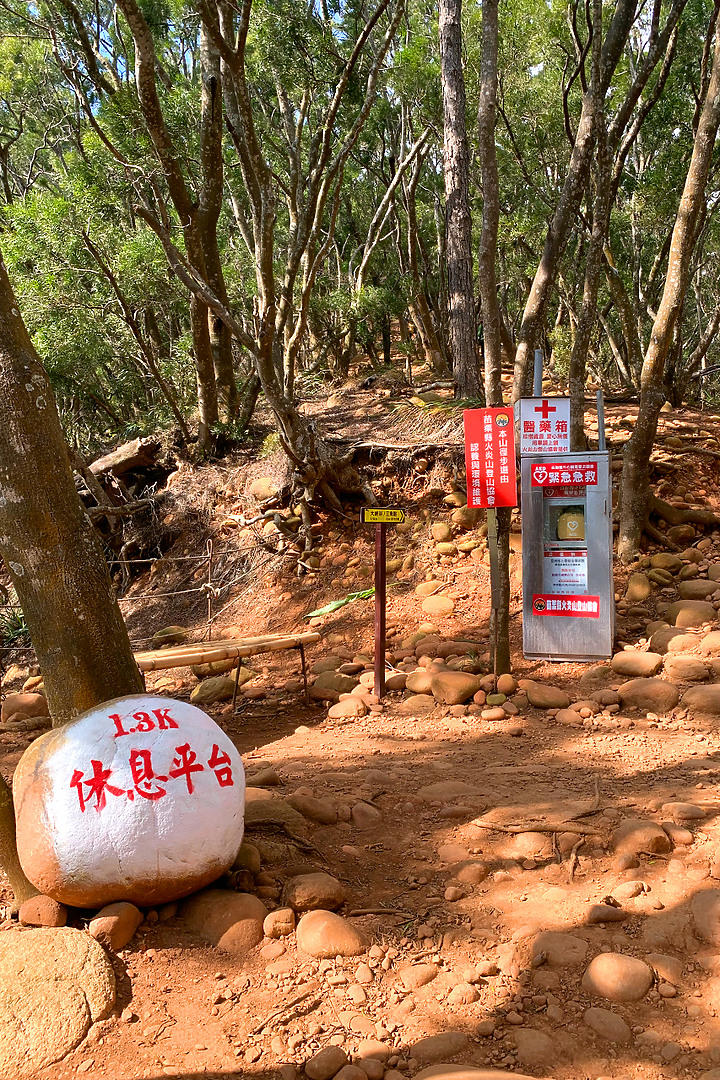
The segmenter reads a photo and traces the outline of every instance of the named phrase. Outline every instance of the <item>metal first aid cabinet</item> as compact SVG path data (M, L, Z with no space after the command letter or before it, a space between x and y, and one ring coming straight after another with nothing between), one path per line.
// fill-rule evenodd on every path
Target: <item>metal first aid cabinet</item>
M527 658L592 661L612 656L615 625L612 514L609 455L605 452L524 454L521 460L522 551L523 563L523 651Z

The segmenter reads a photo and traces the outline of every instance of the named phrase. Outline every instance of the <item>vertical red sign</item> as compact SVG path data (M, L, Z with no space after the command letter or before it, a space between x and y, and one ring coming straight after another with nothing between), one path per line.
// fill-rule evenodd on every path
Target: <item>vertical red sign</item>
M463 411L464 422L468 507L479 508L512 507L517 506L514 424L513 408L486 408Z

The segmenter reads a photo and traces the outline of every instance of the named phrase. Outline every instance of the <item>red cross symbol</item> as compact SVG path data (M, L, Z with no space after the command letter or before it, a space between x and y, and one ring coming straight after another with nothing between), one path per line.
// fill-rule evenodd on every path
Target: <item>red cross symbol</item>
M542 404L538 408L537 405L534 409L535 412L541 413L543 419L547 420L551 412L557 411L556 407L550 406L549 401L542 399Z

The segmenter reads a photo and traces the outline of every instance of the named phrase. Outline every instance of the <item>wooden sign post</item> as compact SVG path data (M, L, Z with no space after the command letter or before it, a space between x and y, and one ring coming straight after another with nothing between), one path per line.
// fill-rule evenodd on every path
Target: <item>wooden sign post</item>
M517 505L517 492L513 409L508 407L465 410L463 414L465 437L467 492L467 506L473 508L487 508L488 546L490 561L491 607L491 657L495 674L497 651L497 629L500 622L499 617L501 590L498 550L497 507L513 507Z
M374 575L375 599L374 673L374 692L378 698L382 698L385 691L386 608L386 532L388 524L398 524L405 521L405 512L402 508L382 507L363 507L361 511L361 522L367 524L375 524L375 558Z

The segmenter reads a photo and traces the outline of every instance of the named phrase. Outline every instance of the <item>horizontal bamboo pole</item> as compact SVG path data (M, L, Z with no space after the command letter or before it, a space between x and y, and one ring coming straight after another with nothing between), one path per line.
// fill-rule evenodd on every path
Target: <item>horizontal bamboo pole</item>
M216 662L228 659L239 659L265 652L285 650L315 643L320 639L320 634L308 632L296 635L280 635L192 644L170 649L136 653L135 658L140 670L144 672Z

